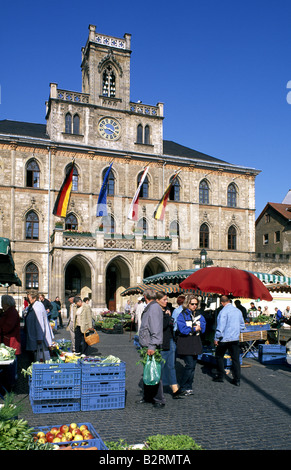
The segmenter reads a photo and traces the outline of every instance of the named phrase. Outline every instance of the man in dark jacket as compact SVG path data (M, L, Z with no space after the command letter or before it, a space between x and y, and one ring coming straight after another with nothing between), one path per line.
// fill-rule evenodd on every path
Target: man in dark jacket
M145 299L146 305L143 311L139 333L139 342L142 347L147 347L147 354L150 356L154 355L156 350L162 346L163 340L163 311L155 299L156 295L154 291L148 288L143 294ZM150 385L150 386L143 384L144 388L144 395L142 399L136 402L139 403L153 403L154 406L158 408L163 408L165 405L165 396L164 398L162 379L157 385Z

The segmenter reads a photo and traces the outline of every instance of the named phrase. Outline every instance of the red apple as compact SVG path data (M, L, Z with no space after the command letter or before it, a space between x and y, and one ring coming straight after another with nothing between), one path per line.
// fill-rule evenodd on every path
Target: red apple
M69 430L69 426L65 424L64 426L63 424L60 428L60 432L63 434L66 434Z
M89 434L86 434L86 439L93 439L93 435L91 433L87 433Z
M84 424L82 424L79 429L80 429L81 432L87 430L88 430L88 426Z
M54 436L60 439L62 439L63 435L61 432L59 432Z
M75 423L71 423L69 427L71 432L72 432L72 430L77 428L77 424Z
M54 438L55 437L53 433L49 432L47 432L46 435L47 442L52 442Z
M53 429L52 427L50 432L55 435L59 432L59 429L57 427L53 427Z

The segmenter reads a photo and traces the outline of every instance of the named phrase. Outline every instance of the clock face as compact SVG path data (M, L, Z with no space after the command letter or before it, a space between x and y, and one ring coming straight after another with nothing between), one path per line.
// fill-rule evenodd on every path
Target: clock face
M120 137L121 133L121 127L119 123L116 119L108 117L104 117L99 121L98 126L98 130L102 138L109 141L116 140Z

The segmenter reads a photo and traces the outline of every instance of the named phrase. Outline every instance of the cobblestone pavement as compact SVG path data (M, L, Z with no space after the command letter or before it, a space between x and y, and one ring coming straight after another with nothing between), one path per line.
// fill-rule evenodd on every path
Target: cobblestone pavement
M103 357L111 354L118 357L126 363L126 400L124 409L116 409L79 412L33 414L29 399L27 379L20 375L15 391L16 399L21 399L24 406L20 417L27 420L31 427L57 425L74 422L91 422L103 441L118 441L121 437L129 444L143 443L149 436L159 434L187 434L206 450L291 450L291 365L265 365L254 359L243 359L241 387L234 387L227 379L222 383L216 383L211 380L214 371L202 364L197 364L194 382L194 395L178 400L173 400L169 391L165 386L166 406L162 409L157 409L148 404L135 404L142 395L141 387L142 365L137 365L139 355L133 343L134 333L126 332L122 334L107 334L100 332L100 341L98 351ZM55 333L55 339L69 338L69 334L64 328ZM178 358L177 363L177 373L178 379L184 363ZM97 353L96 348L92 346L92 352Z

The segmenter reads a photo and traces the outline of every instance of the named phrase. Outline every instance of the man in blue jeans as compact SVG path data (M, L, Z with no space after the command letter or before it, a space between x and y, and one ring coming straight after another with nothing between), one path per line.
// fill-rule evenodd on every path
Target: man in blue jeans
M214 339L214 344L216 347L216 354L218 375L213 380L217 382L223 382L224 374L224 356L227 350L228 350L232 360L232 369L233 377L232 384L238 386L240 385L240 357L239 338L240 332L245 329L245 323L241 311L237 308L233 306L228 296L223 295L221 298L221 303L223 307L217 318L217 324Z

